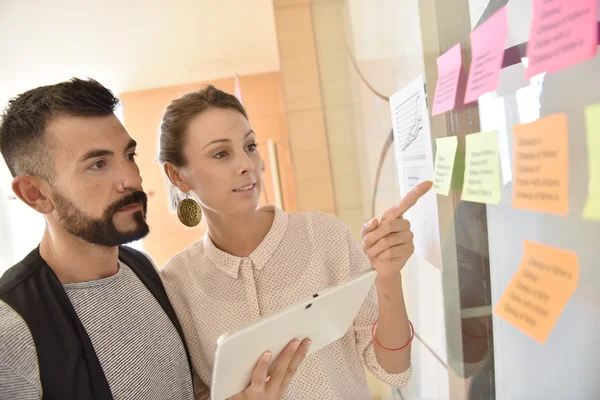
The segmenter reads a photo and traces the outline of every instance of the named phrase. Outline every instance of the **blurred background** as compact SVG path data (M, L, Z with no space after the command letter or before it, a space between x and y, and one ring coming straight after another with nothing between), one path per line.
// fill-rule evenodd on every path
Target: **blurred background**
M210 83L241 98L257 136L265 163L263 203L275 204L289 212L318 210L338 216L359 239L360 225L399 201L402 194L396 164L389 97L422 75L430 110L437 77L436 59L457 43L462 43L464 63L470 63L469 32L505 5L509 16L509 47L517 50L515 62L502 70L500 88L469 109L445 113L430 119L433 152L436 138L459 136L459 150L464 147L464 134L495 129L512 157L512 126L562 111L569 116L569 185L570 211L567 218L511 208L512 182L504 178L500 205L460 202L460 191L453 190L448 197L431 194L439 227L438 265L425 257L413 257L403 272L408 309L417 334L413 346L413 378L408 388L396 391L370 378L373 399L600 399L600 254L600 224L579 217L587 195L588 175L584 106L600 102L600 57L551 75L525 80L523 44L528 40L533 12L530 0L251 0L101 1L58 0L53 2L0 0L0 103L30 88L76 77L93 77L118 94L123 103L118 115L133 138L138 142L139 164L149 202L150 236L132 246L148 252L160 267L174 254L201 237L206 227L184 228L168 204L162 169L156 160L158 127L163 111L172 99ZM546 344L541 345L491 312L520 264L524 238L575 251L579 255L580 283ZM10 185L11 177L4 163L0 163L0 274L38 245L44 226L44 219L13 197Z

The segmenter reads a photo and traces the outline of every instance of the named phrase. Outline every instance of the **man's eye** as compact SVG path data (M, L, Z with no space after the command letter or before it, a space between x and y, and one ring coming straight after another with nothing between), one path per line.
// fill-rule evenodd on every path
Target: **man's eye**
M107 165L105 160L99 160L91 165L90 168L93 169L97 170L101 169Z

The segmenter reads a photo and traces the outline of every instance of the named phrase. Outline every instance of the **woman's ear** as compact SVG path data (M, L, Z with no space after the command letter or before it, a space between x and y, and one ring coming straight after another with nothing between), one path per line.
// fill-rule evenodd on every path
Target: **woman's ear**
M182 170L170 163L167 162L163 164L163 168L166 175L171 183L182 192L186 193L190 191L190 188L185 179L181 171Z

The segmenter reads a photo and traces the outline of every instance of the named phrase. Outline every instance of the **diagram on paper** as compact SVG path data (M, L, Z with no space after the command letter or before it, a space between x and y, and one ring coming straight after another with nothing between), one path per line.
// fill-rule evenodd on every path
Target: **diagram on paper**
M423 121L423 114L421 104L423 100L421 93L412 93L406 98L392 105L394 129L394 140L396 144L396 155L398 160L402 159L404 173L400 175L405 182L401 182L401 187L405 187L407 191L412 189L420 182L426 179L424 170L426 157L425 152L425 139Z
M394 138L395 155L401 194L403 196L417 185L426 180L434 179L432 146L424 82L420 76L390 98ZM442 269L440 238L436 195L434 191L430 191L420 199L421 200L404 215L411 223L415 238L415 252L437 268Z

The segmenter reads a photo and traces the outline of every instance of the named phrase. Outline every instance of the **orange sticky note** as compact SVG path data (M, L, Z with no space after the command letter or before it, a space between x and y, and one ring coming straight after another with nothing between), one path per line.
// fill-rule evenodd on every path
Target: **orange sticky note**
M434 103L432 109L432 115L436 115L454 109L456 102L460 74L462 67L462 56L460 42L452 48L442 55L437 59L438 73L438 79L435 92Z
M533 0L534 15L529 42L527 48L527 54L529 65L526 74L528 78L543 72L551 73L587 60L595 56L597 52L597 9L598 5L597 0Z
M503 7L470 34L473 56L464 101L465 104L478 100L482 95L496 90L498 86L504 55L505 46L508 35L508 20L506 8Z
M527 124L521 124L513 126L514 140L514 171L513 194L513 207L549 213L559 214L564 216L568 214L568 124L566 114L557 114L542 118L535 122Z
M545 343L578 283L578 258L574 252L551 247L528 241L524 241L524 246L522 262L493 312L540 343Z

